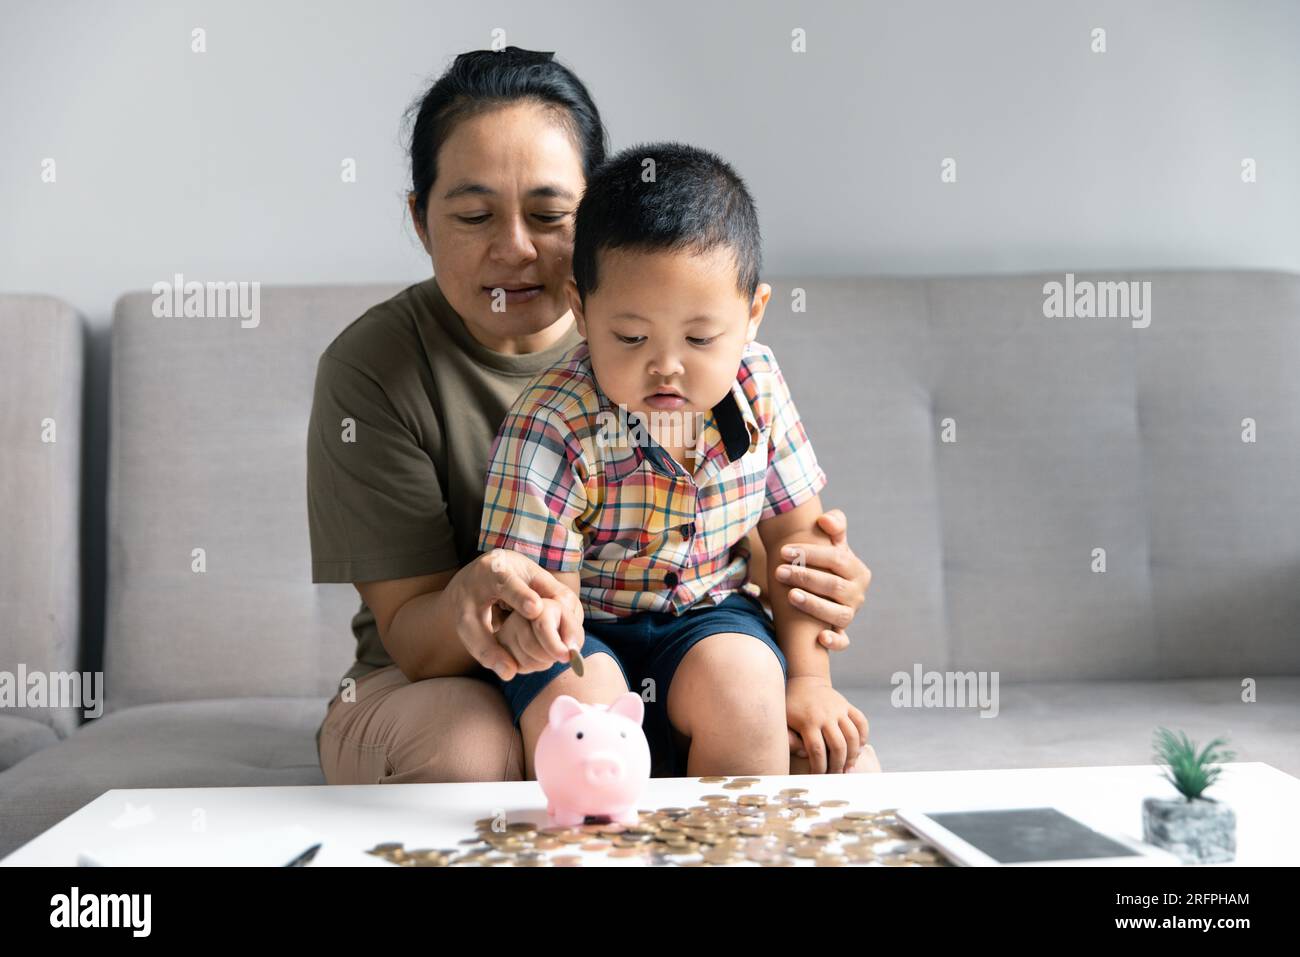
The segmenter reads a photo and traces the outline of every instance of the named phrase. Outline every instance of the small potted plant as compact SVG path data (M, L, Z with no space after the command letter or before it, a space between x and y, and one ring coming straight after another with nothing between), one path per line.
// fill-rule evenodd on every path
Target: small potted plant
M1210 766L1232 760L1235 756L1234 752L1216 750L1226 740L1215 738L1198 754L1195 746L1182 731L1177 735L1162 727L1155 734L1156 760L1167 767L1164 777L1182 794L1181 798L1146 797L1143 803L1143 832L1145 841L1173 853L1186 863L1212 863L1232 860L1235 856L1235 815L1231 807L1203 794L1218 777L1222 768Z

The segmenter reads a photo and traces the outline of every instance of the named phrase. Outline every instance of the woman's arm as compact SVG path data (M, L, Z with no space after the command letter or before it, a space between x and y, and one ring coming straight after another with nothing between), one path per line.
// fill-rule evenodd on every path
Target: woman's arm
M499 602L532 622L538 644L553 654L554 660L567 660L566 644L575 640L580 648L583 636L581 607L575 594L529 558L508 550L493 549L460 568L424 576L354 584L374 616L383 646L409 680L470 674L478 663L508 680L521 670L521 665L495 638L500 617L493 612ZM555 599L561 614L543 616L543 598ZM525 661L522 670L537 670Z
M381 641L386 651L408 679L414 681L429 677L463 675L472 671L478 663L458 639L446 615L451 603L445 602L445 589L460 569L452 569L431 575L389 580L354 583L362 599L374 614Z
M789 597L804 611L827 624L821 640L828 645L833 641L838 648L848 647L848 639L845 630L863 604L872 576L869 568L860 560L847 543L847 521L841 509L833 509L817 518L818 527L832 539L830 544L798 542L784 546L778 555L786 562L778 565L772 564L778 556L772 556L769 561L772 580L791 586L796 591ZM802 556L802 561L796 562L796 556Z
M817 518L818 529L830 536L830 544L814 544L810 541L796 542L791 546L802 551L805 560L799 564L793 563L795 553L769 555L757 530L751 530L748 536L751 552L750 579L761 588L763 602L770 608L771 596L776 584L796 587L809 594L802 610L823 622L825 626L819 637L821 645L832 652L846 649L850 642L845 629L863 603L871 580L871 571L848 546L846 532L847 521L841 509L833 509Z
M779 645L787 660L791 677L814 675L829 681L830 667L827 649L817 639L823 628L823 622L789 599L790 586L775 581L769 596ZM778 555L783 547L801 540L821 539L828 544L830 539L817 527L816 520L822 512L819 496L814 496L793 509L759 522L758 529L765 548Z

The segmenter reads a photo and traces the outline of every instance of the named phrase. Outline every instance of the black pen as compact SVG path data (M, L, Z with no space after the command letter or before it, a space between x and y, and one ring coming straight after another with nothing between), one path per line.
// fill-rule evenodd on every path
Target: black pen
M313 859L322 845L317 843L306 850L292 860L285 866L292 867L305 866Z

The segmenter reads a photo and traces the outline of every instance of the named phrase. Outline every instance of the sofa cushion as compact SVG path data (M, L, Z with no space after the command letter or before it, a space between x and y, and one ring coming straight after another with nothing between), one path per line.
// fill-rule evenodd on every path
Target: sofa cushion
M58 741L60 737L49 725L38 721L9 714L0 714L0 771L7 769L31 754Z
M146 705L120 710L85 724L66 739L42 749L0 774L0 856L3 856L110 789L324 784L313 735L326 714L325 698L241 698Z
M1294 776L1300 776L1300 749L1296 748L1296 729L1300 727L1300 677L1259 678L1254 701L1243 701L1241 682L1234 678L1155 681L1101 681L998 684L999 709L996 718L982 718L978 709L892 707L890 689L849 689L843 694L868 717L870 739L885 771L917 771L1152 764L1152 736L1158 726L1184 730L1200 746L1217 736L1226 736L1237 761L1262 761Z

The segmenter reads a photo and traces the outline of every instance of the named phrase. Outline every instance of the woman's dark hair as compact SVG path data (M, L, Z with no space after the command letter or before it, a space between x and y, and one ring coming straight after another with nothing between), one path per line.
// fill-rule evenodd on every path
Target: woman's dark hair
M442 145L462 120L515 102L531 100L554 108L582 153L584 173L587 178L604 161L607 147L606 131L596 106L585 86L572 71L554 59L554 53L524 50L510 45L500 51L482 50L462 53L408 112L415 115L409 148L416 217L419 223L425 223L429 192L437 177L437 156Z

